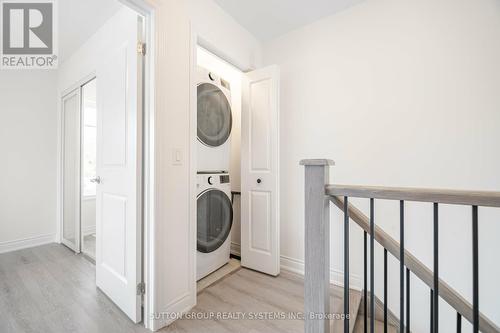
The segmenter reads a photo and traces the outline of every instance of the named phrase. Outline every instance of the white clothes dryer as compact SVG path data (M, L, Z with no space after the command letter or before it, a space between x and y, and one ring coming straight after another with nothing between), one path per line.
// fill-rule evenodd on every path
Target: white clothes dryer
M228 172L230 165L230 138L233 118L232 116L230 87L229 83L210 71L198 66L197 99L197 127L198 149L197 148L198 171L211 171L215 172L224 171Z

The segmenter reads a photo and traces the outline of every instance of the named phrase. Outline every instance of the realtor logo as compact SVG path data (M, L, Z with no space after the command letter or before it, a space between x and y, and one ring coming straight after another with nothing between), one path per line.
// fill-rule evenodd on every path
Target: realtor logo
M55 21L56 21L54 0L33 0L29 2L22 2L18 0L0 0L1 8L2 43L1 62L1 68L4 69L56 68L57 64L55 28Z

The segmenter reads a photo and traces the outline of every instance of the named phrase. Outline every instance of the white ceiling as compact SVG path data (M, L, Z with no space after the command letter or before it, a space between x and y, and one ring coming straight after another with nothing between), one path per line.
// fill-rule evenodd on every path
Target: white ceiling
M342 10L364 0L215 0L216 3L257 38L262 41L267 41L295 29Z
M110 18L123 6L116 0L63 0L58 2L59 20L59 59L61 63L74 52L84 43Z

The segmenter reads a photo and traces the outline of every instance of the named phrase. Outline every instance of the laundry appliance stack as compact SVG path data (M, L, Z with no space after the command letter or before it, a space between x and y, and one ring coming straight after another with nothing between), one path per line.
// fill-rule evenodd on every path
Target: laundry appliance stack
M197 99L197 199L197 280L201 279L227 263L230 257L231 230L233 218L233 212L231 198L231 187L229 174L230 158L230 139L232 127L232 115L230 89L229 83L210 71L198 66Z

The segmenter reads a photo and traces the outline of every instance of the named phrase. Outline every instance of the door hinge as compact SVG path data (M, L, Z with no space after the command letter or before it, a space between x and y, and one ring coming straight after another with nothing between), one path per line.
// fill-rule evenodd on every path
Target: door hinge
M143 56L147 55L146 54L146 44L141 42L138 42L137 49L138 54L142 55Z
M142 282L137 285L137 295L144 295L146 291L145 284L146 283Z

